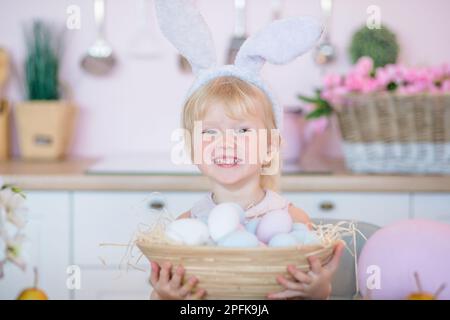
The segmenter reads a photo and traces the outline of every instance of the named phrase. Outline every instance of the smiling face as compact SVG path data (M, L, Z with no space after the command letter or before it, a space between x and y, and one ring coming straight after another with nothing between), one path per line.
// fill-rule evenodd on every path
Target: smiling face
M198 166L202 173L221 185L241 185L251 179L259 178L262 173L263 164L269 163L273 154L278 155L278 145L272 142L279 141L278 130L275 129L275 122L271 104L263 92L250 84L233 77L224 77L215 79L195 93L189 100L185 106L183 114L183 127L188 130L191 136L192 161Z
M219 183L223 185L231 185L238 184L254 177L260 174L263 162L261 150L266 151L259 147L265 143L263 135L267 132L260 114L243 119L234 119L227 115L224 104L216 103L209 107L202 121L198 122L201 126L200 130L196 130L201 134L193 137L201 142L194 149L194 158L200 153L201 157L198 166L202 173Z

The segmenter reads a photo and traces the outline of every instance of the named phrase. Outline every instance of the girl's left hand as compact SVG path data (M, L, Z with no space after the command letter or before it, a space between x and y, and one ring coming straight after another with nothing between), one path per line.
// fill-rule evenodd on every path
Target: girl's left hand
M332 278L338 267L339 263L344 247L344 243L340 243L335 247L333 257L326 265L322 266L318 258L316 257L309 257L308 260L310 264L311 270L306 273L297 269L294 265L290 265L286 268L295 280L291 280L281 275L276 279L286 290L275 293L270 293L267 297L270 299L328 299L331 293L331 284Z

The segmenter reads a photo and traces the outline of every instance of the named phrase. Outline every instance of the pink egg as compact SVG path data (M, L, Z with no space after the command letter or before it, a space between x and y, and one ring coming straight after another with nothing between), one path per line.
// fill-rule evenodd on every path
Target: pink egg
M288 233L291 231L293 222L291 217L286 210L275 210L269 212L263 216L257 228L256 233L258 239L263 242L267 244L273 236L282 233Z
M373 299L390 300L404 299L411 294L419 290L414 274L416 273L419 277L423 291L434 294L442 284L446 284L444 290L438 295L437 299L450 300L450 224L430 220L412 219L396 222L384 227L372 235L365 244L360 254L358 262L358 273L361 295Z

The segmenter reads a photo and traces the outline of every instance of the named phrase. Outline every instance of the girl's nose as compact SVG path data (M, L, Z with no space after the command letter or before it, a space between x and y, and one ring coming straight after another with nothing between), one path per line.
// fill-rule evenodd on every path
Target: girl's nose
M233 131L229 130L226 131L221 133L220 137L218 137L219 139L219 146L225 149L228 148L235 148L236 146L236 136Z

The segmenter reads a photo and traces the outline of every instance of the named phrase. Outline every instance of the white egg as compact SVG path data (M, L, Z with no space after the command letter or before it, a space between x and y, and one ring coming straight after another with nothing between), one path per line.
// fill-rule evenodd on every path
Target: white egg
M171 240L181 244L190 245L203 245L207 243L209 238L209 233L208 228L206 224L197 219L181 219L171 222L167 227L165 233L167 237Z
M245 221L246 216L245 215L245 211L241 206L236 203L229 203L232 205L237 209L235 210L239 212L240 222L243 225Z
M238 205L234 203L222 203L213 208L209 214L208 219L208 224L209 232L213 240L217 242L217 241L226 235L238 229L242 216L243 218L244 213L243 209Z
M256 236L253 234L244 230L238 230L231 233L220 239L219 243L218 241L218 246L225 247L237 247L241 248L250 247L257 247L259 246L259 242Z
M271 247L283 247L296 246L298 243L296 239L292 234L284 233L282 234L278 234L271 238L269 245Z
M245 229L249 232L253 234L256 234L256 230L261 219L262 218L254 218L250 220L245 224Z
M170 228L169 229L170 225L166 228L165 233L165 235L169 240L178 244L184 244L184 240L182 235L177 232L173 229L177 229L176 227L174 228Z

